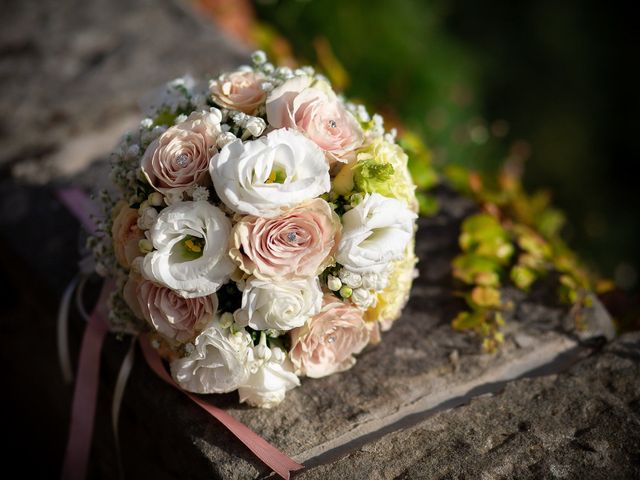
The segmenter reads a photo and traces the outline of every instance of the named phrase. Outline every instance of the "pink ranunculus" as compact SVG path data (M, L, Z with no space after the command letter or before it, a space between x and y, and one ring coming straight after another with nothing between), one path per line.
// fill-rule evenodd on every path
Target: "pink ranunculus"
M267 94L262 86L265 80L260 74L252 71L237 71L227 74L223 74L216 80L211 81L209 87L212 98L220 107L238 110L250 115L254 115L260 106L264 104Z
M363 319L363 315L361 311L331 295L325 295L322 311L312 318L305 326L291 330L291 343L290 358L296 369L297 374L315 378L322 377L351 368L356 363L353 355L361 352L370 340L370 332Z
M115 217L113 221L111 233L114 251L118 263L125 269L129 269L134 259L142 255L138 245L140 240L144 238L144 234L137 225L138 217L138 213L136 209L131 208L124 202L120 202L114 209Z
M363 132L357 121L345 108L328 85L321 83L313 85L311 77L299 76L287 81L281 86L273 90L267 98L266 107L267 119L270 125L276 128L288 127L296 129L302 132L326 152L331 161L335 160L345 162L349 160L355 150L362 145L364 137Z
M192 339L213 317L217 309L218 303L216 294L193 298L183 298L174 291L170 289L147 280L141 279L136 286L137 299L142 317L162 335L168 339L183 343Z
M332 256L340 240L341 226L339 218L326 201L316 198L273 218L265 218L248 215L244 217L235 225L231 238L230 257L247 273L264 280L282 280L305 279L316 275L333 261Z
M141 161L141 167L150 184L157 190L163 193L176 189L183 190L195 185L207 184L209 180L208 172L209 160L217 151L216 144L217 138L221 131L220 125L221 113L215 109L208 112L194 112L183 122L171 127L149 145Z

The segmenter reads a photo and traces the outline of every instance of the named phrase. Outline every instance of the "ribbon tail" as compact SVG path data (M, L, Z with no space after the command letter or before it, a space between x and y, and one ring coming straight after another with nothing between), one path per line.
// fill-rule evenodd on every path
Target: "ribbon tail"
M284 479L289 480L291 471L299 470L305 468L287 456L228 413L206 402L202 399L185 391L178 386L167 372L160 357L147 338L142 336L140 343L145 360L151 369L163 380L185 394L195 403L219 421L227 428L266 465Z
M101 351L108 328L105 315L106 301L112 288L111 282L104 282L97 305L89 318L83 337L80 351L76 383L73 397L69 435L62 470L62 480L83 480L86 476L92 438L99 381Z
M124 479L124 473L119 437L119 416L126 385L133 367L135 358L135 348L137 337L133 336L130 341L130 345L121 365L114 390L112 405L112 425L115 443L117 461L118 465L118 470L120 479Z
M58 356L60 367L64 381L69 384L73 381L73 373L70 356L68 334L69 315L71 303L74 291L78 285L79 280L77 274L71 281L65 289L60 304L57 319L57 344Z
M62 189L58 189L55 193L58 199L76 219L78 219L83 226L88 232L92 233L96 231L96 225L94 218L98 216L98 212L94 204L92 204L87 194L78 188L66 188Z
M80 279L77 286L75 299L76 307L80 313L83 318L88 322L90 317L90 315L85 308L84 303L84 291L87 281L89 277L88 275L83 275Z

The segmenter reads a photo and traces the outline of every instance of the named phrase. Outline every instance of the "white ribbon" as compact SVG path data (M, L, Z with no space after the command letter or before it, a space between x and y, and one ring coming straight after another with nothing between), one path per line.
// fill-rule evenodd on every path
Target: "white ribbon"
M68 336L68 330L70 306L74 291L78 285L80 276L76 275L71 281L65 289L59 306L57 320L57 338L59 363L64 381L69 384L73 381L73 373L70 356Z

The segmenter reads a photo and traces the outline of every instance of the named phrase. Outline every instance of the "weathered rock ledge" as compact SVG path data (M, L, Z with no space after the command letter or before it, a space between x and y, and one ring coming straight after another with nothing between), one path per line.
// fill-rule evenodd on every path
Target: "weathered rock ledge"
M508 384L501 392L473 400L463 407L439 413L406 430L395 432L360 448L336 462L308 470L295 477L303 480L337 478L366 479L433 479L456 478L505 479L569 478L612 479L639 478L640 471L640 333L635 332L624 335L562 373L518 380Z
M310 466L335 462L349 468L340 457L355 449L366 448L372 442L382 442L396 430L414 425L435 412L468 402L472 396L499 391L507 381L523 376L558 371L593 351L575 333L564 309L554 305L543 289L529 296L507 291L517 306L510 315L505 346L497 355L481 354L474 338L451 331L450 320L462 305L455 296L449 266L456 249L458 224L471 209L469 202L442 188L438 194L443 208L436 217L421 220L417 241L421 274L415 284L412 297L403 316L378 346L367 348L351 371L321 379L305 379L301 387L289 393L285 402L271 411L238 406L236 394L207 397L210 402L225 409L283 451ZM123 410L123 429L129 430L122 440L126 452L136 452L128 461L132 469L147 468L140 458L161 458L166 478L172 478L170 472L183 472L193 478L255 478L268 474L228 432L210 420L179 393L164 385L140 362L132 375ZM610 319L597 303L588 313L589 330L580 335L585 339L604 338L613 334ZM128 418L136 418L135 432L127 427ZM317 470L324 479L332 467ZM118 365L112 354L107 353L113 369ZM140 444L150 449L148 453L141 453ZM170 422L160 421L170 412ZM165 437L173 440L148 441Z

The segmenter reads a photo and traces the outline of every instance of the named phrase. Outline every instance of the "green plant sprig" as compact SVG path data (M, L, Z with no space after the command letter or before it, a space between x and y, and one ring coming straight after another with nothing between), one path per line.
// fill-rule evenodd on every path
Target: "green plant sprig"
M452 325L456 330L473 332L483 339L483 350L493 353L505 339L501 329L504 324L503 312L511 306L502 300L500 289L508 283L523 291L529 291L536 281L553 273L557 281L557 291L560 302L571 307L570 311L579 329L583 328L584 308L592 305L591 292L599 286L596 278L583 267L561 237L561 232L565 219L561 212L550 205L550 195L544 191L529 195L523 188L520 177L511 171L507 163L495 179L456 167L449 168L445 173L451 184L460 192L470 196L479 204L481 212L466 218L462 224L459 239L461 253L453 260L453 276L466 286L463 294L469 310L461 312L454 318Z

